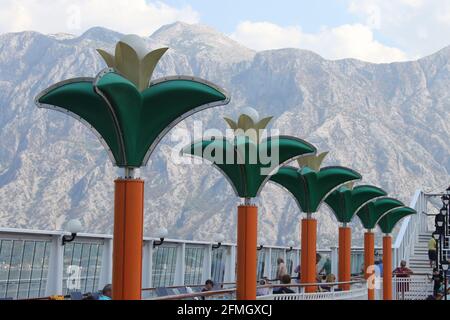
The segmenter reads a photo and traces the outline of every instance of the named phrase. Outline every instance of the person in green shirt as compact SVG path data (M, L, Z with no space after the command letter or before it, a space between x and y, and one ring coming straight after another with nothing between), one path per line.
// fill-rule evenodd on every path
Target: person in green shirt
M430 267L433 268L434 263L436 262L437 254L437 243L436 241L432 236L428 243L428 254L430 263Z
M322 268L319 273L320 274L324 273L324 274L328 276L329 275L331 274L331 259L327 257L325 262Z

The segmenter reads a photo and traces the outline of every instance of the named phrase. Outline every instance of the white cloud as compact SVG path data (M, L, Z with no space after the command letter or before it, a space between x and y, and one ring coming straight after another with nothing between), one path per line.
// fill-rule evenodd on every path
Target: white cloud
M276 49L290 47L298 47L300 44L300 39L302 35L301 29L297 27L286 27L284 28L275 24L267 22L254 22L246 21L239 24L231 37L237 41L255 50L259 50Z
M93 26L100 26L108 28L124 33L134 33L142 35L149 35L162 25L178 21L182 21L190 23L197 23L200 15L189 6L178 8L167 5L160 1L134 0L130 1L118 0L0 0L0 33L28 30L33 30L46 33L64 32L78 34Z
M391 43L405 51L412 57L421 57L435 52L450 44L450 42L446 36L450 31L450 1L445 0L348 0L348 8L349 12L361 18L363 23L375 30Z
M386 46L375 40L372 31L369 27L360 24L348 25L344 25L334 28L324 28L315 34L302 32L301 27L284 27L268 22L251 22L247 21L239 24L231 37L255 50L262 50L292 47L311 50L320 54L324 57L330 59L354 58L362 60L377 63L407 60L407 56L401 50L392 47Z

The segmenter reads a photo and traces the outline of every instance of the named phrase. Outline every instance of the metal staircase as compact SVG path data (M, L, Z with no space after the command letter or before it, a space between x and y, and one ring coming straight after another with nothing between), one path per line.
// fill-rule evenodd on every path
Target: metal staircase
M432 274L432 269L430 266L428 255L428 243L432 236L431 232L419 234L417 243L415 244L413 254L409 260L409 268L416 274Z
M419 214L405 219L397 236L394 251L395 260L393 261L394 267L398 266L400 260L406 260L410 268L417 274L432 274L432 269L430 266L428 255L428 243L432 236L434 229L434 217L427 215L427 206L428 198L435 195L428 195L421 191L417 191L411 205ZM448 225L445 229L445 236L442 242L442 248L440 248L444 258L450 258L450 221L447 221Z

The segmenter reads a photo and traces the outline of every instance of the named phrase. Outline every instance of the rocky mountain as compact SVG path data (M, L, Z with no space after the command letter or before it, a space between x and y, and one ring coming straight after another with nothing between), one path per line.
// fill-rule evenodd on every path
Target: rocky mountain
M168 45L170 49L160 63L153 77L180 74L202 77L226 88L233 98L230 105L201 112L183 122L165 138L152 156L148 166L138 172L146 180L145 205L146 235L151 236L158 226L167 226L170 238L211 240L212 234L221 231L228 241L235 241L236 206L239 202L225 179L209 165L184 165L173 162L174 147L178 143L172 134L181 128L191 130L195 121L202 121L204 128L227 129L222 115L237 115L239 110L247 106L255 107L262 116L275 115L271 128L306 139L322 150L331 150L326 165L347 165L363 174L365 183L377 184L408 204L416 188L439 190L448 184L450 168L450 48L416 61L387 64L372 64L351 59L330 61L308 51L289 49L254 52L206 26L177 23L163 27L147 39L149 49ZM111 50L122 34L102 28L92 28L79 37L63 34L45 35L34 32L0 34L0 227L44 229L61 229L69 218L79 217L89 232L110 233L112 224L113 181L121 172L112 166L102 146L93 134L76 120L56 112L37 108L33 100L41 90L58 81L79 76L93 76L105 66L94 49L99 48ZM260 235L266 238L268 244L286 244L288 240L297 239L300 213L291 197L276 186L268 185L258 200L260 207ZM318 216L320 246L336 245L337 223L324 206ZM361 225L356 221L356 245L361 245Z

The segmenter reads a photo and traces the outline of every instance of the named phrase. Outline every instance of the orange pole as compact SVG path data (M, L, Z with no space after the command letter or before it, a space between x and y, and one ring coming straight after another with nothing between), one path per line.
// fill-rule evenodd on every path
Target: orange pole
M114 300L141 300L142 278L142 256L143 234L143 209L144 187L144 181L136 179L119 179L115 181L115 195L113 253L112 291Z
M301 283L317 283L316 276L316 248L317 226L317 220L308 218L302 220L301 233ZM314 286L305 287L305 293L312 293L317 291L317 288Z
M365 279L368 280L374 276L375 272L374 268L375 260L374 254L374 250L375 245L374 244L375 240L373 232L366 232L364 236L364 247ZM368 288L368 300L375 300L375 293L374 288L372 283L368 283L369 287Z
M392 300L392 238L389 234L383 238L383 300Z
M339 264L338 266L339 282L351 282L351 228L347 227L339 227ZM341 284L339 287L344 291L350 290L350 284Z
M237 300L256 300L257 274L257 233L258 211L256 206L251 206L243 205L238 207L237 246L237 281L236 288Z

